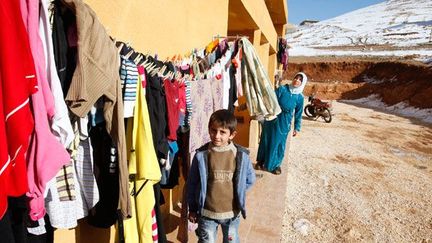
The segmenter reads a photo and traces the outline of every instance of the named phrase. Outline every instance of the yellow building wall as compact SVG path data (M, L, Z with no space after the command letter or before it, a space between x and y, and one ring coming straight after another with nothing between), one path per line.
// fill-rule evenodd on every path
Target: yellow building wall
M268 11L264 0L241 0L248 13L254 21L262 33L270 44L273 49L276 50L277 34L275 29L270 15Z
M118 40L129 42L134 49L143 53L148 53L154 55L156 52L163 61L167 57L179 54L183 55L189 52L194 48L202 48L210 42L215 35L219 35L223 36L227 35L228 23L228 0L214 0L210 1L194 0L171 1L165 0L84 0L96 13L102 24L106 27L109 34Z

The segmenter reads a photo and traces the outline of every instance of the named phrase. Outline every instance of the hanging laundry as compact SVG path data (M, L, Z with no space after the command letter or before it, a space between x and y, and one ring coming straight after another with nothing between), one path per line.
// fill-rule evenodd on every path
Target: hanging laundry
M179 105L179 85L178 81L174 80L165 79L164 82L164 86L167 109L168 127L168 133L167 138L172 141L178 140L177 139L177 129L179 126L179 110L180 112Z
M52 11L52 37L54 53L55 62L59 79L61 84L64 96L65 97L69 89L76 66L77 54L77 44L78 46L76 35L76 18L74 13L67 8L61 0L54 0L52 3L53 6Z
M146 89L146 94L145 94L147 102L149 113L154 146L158 159L166 159L168 154L169 146L168 148L167 131L167 108L165 95L165 91L163 88L163 80L157 74L153 75L146 73L147 86ZM158 62L159 67L162 66L162 62Z
M158 230L156 217L156 213L154 209L153 209L151 213L152 217L152 237L153 243L158 243Z
M39 31L42 43L44 48L47 80L54 97L54 108L55 110L54 115L51 121L51 129L54 134L62 145L67 148L73 140L75 135L70 121L68 109L65 102L62 87L56 70L53 46L52 37L52 32L50 27L49 12L49 8L50 0L40 0L41 3L40 8L40 20Z
M217 38L211 42L207 45L205 49L206 53L210 53L213 52L213 51L217 46L219 43L219 38Z
M232 67L235 68L235 78L237 89L237 97L239 97L243 96L242 80L241 71L242 50L242 48L241 47L240 49L238 44L237 47L237 51L233 59L232 58L232 63L233 63Z
M124 108L124 118L133 117L133 114L136 97L136 86L138 78L138 72L137 68L135 64L124 57L121 57L120 76L122 87L122 92Z
M117 210L119 203L119 192L120 188L119 181L119 158L117 150L115 146L115 142L107 132L105 128L106 126L105 122L102 122L91 128L89 133L90 139L88 141L93 149L92 155L87 144L87 149L83 151L82 166L89 165L88 161L93 154L95 171L97 171L95 175L99 192L99 200L95 206L90 211L88 217L88 223L96 227L104 228L108 228L115 224L118 218Z
M44 196L46 183L55 176L62 166L69 163L70 157L64 146L58 141L51 131L50 126L55 114L55 105L53 95L47 79L45 56L42 42L39 33L39 1L20 0L22 15L28 34L36 70L36 74L38 82L38 87L40 91L32 95L32 105L35 122L35 129L28 154L27 172L27 176L29 184L29 191L26 193L29 198L30 218L35 221L44 217L45 213Z
M37 232L29 230L29 226L33 227L39 223L30 221L28 216L27 199L24 195L20 197L9 197L8 200L9 207L6 213L0 220L0 230L1 242L27 242L31 243L36 242L40 242L47 243L54 242L54 230L48 223L45 231L45 225L41 225L44 231L42 234L32 234ZM48 220L48 217L45 218Z
M191 94L192 112L190 129L190 140L189 151L193 152L197 149L203 144L207 143L210 139L208 132L208 121L212 113L217 110L222 109L222 95L223 83L220 81L215 83L214 80L206 79L191 82Z
M287 70L288 64L288 51L290 47L289 46L287 43L287 40L284 38L279 38L278 41L278 48L277 57L278 63L282 64L283 66L283 70Z
M177 154L179 150L178 146L177 141L171 141L169 142L169 146L170 148L169 153L165 166L161 168L162 177L161 178L160 184L162 189L173 189L177 184L178 186L179 171L178 158Z
M280 107L278 103L274 89L272 87L269 77L262 64L253 46L247 38L244 37L240 39L239 43L243 49L241 65L242 71L242 83L244 95L246 96L248 110L250 115L259 118L264 118L270 120L275 118L281 111Z
M38 90L35 67L30 47L27 33L24 25L20 8L18 1L3 1L0 5L0 14L2 17L2 26L0 30L0 91L2 94L0 100L1 111L0 118L0 130L3 137L0 137L0 185L0 219L6 211L7 205L7 196L17 196L22 195L28 191L28 183L26 179L27 175L25 155L29 145L29 140L34 128L34 122L30 104L30 96Z
M82 0L62 0L61 3L68 9L75 13L77 30L77 34L79 46L77 60L78 64L74 72L71 84L66 96L66 101L71 111L79 117L84 117L89 113L92 107L100 97L104 96L104 113L105 127L111 138L117 150L118 155L119 175L119 208L126 219L130 214L130 203L128 193L128 177L125 142L125 137L121 85L119 74L120 59L115 45L111 40L103 26L98 20L94 11L89 8Z
M137 96L133 118L129 118L127 128L128 132L127 141L128 152L129 172L131 179L130 183L132 207L132 218L124 221L124 230L125 242L152 242L152 211L155 205L155 200L154 196L153 185L159 181L161 177L161 173L159 168L158 161L153 145L153 140L149 114L146 100L141 83L144 77L144 67L138 66L139 78L136 88L137 92Z

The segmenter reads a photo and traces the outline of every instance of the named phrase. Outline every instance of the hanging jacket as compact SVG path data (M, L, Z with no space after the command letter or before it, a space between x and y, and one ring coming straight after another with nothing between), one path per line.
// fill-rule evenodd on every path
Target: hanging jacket
M92 107L100 97L104 96L104 117L106 124L106 128L118 150L119 176L120 185L119 192L119 207L123 217L127 217L131 215L130 206L130 201L128 191L128 171L127 167L125 134L124 127L121 83L119 75L120 58L114 43L110 38L102 24L99 21L94 11L86 4L81 0L63 0L62 2L76 13L76 21L78 41L78 46L77 65L66 97L66 101L71 111L76 115L80 117L86 116Z

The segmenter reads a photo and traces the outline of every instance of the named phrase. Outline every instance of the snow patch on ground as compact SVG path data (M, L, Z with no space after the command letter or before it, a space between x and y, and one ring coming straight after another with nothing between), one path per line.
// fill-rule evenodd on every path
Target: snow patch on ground
M395 57L413 56L418 56L417 60L426 62L432 58L432 50L428 49L408 50L382 51L374 51L372 46L363 50L358 50L356 51L352 50L348 51L342 50L326 50L311 48L312 47L297 46L299 47L294 47L290 49L290 55L293 56L366 56L371 57L375 56L384 57L390 57L394 56Z
M380 108L382 109L398 115L415 118L419 119L427 123L432 123L432 109L421 109L410 106L404 102L399 103L391 106L386 105L382 100L379 95L375 94L367 97L354 100L342 100L346 103L356 104L360 104L368 106L374 108Z

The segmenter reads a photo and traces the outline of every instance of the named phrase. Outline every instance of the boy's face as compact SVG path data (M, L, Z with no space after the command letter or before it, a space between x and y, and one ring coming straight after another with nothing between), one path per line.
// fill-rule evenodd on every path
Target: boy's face
M212 124L209 128L209 134L212 142L214 146L219 147L228 145L229 141L233 139L235 137L236 133L236 131L235 130L232 134L228 128L224 128L215 124Z

